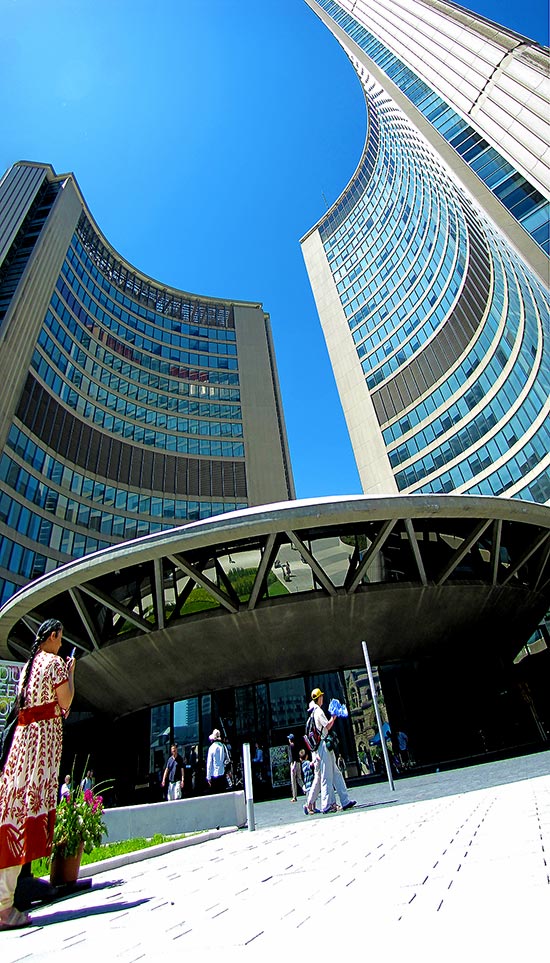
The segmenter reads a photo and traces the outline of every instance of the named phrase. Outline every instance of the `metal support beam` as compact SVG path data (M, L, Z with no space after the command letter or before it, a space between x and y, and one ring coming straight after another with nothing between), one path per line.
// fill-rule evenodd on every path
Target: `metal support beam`
M68 593L72 601L89 639L94 650L99 650L100 646L100 640L95 626L79 589L77 588L68 589ZM84 646L79 646L86 651Z
M485 520L477 525L475 529L470 534L463 542L461 546L455 551L450 560L440 573L436 581L436 585L442 585L449 577L487 529L492 524L491 520Z
M251 593L248 603L248 609L252 610L256 607L259 597L263 590L268 573L272 566L279 547L279 541L276 534L269 534L266 539L262 554Z
M215 569L219 580L225 589L228 596L239 609L240 604L240 600L228 576L218 558L214 558L214 563Z
M312 570L321 585L328 594L332 596L336 596L337 592L336 588L328 576L302 540L295 532L286 530L286 534L291 542L304 558Z
M186 580L182 590L178 594L176 590L175 604L174 609L168 618L168 624L181 617L181 611L187 600L191 594L195 586L195 583L192 578L185 576ZM186 574L175 568L175 572L179 571L180 576L182 577ZM175 578L176 588L177 586L177 578Z
M502 519L497 519L493 524L493 536L491 550L491 585L496 586L497 582L500 558L500 553L502 534Z
M166 624L165 599L163 577L163 566L162 559L153 559L153 597L157 628L164 629Z
M414 527L411 519L404 518L404 523L407 534L413 553L418 570L421 584L426 587L428 583L424 565Z
M544 531L537 537L518 562L516 562L508 573L506 579L501 583L504 587L518 572L541 546L550 539L550 534L548 531Z
M534 591L537 592L539 588L544 573L550 557L550 541L544 552L542 560L538 577L534 586Z
M80 591L88 595L95 600L111 611L114 612L140 629L146 632L151 631L151 624L137 615L130 609L126 606L114 600L104 592L95 587L90 587L90 583L85 583L80 586Z
M239 607L206 576L195 566L187 561L181 554L168 556L172 562L193 579L196 583L200 585L217 601L225 608L232 613L236 613Z
M354 593L362 580L367 569L381 549L395 526L397 519L384 522L371 545L362 558L359 566L349 581L347 577L344 587L347 594L350 595Z

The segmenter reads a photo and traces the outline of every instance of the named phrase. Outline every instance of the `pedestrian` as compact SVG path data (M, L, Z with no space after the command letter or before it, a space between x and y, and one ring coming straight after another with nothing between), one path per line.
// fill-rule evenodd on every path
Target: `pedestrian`
M318 751L320 771L321 797L321 809L323 813L335 812L337 809L335 791L339 797L342 810L349 810L356 805L356 801L350 799L344 778L337 765L330 734L337 717L333 715L329 720L323 710L324 693L318 688L314 688L311 693L311 702L308 710L313 713L315 726L320 736Z
M311 767L313 778L307 794L306 802L303 806L304 813L309 816L321 811L315 805L321 790L321 776L320 757L318 751L312 752Z
M0 931L29 926L30 918L15 908L13 898L22 865L51 854L56 811L58 778L63 736L62 719L68 715L74 696L75 659L73 655L64 660L58 654L62 643L63 625L59 620L49 619L40 625L32 647L30 657L21 674L17 698L19 709L18 723L0 781Z
M255 754L251 761L253 775L259 782L263 781L263 773L264 757L263 750L258 741L255 744Z
M304 791L307 796L306 802L303 806L304 814L309 815L320 811L315 808L315 802L319 794L320 788L320 784L319 769L317 753L313 752L311 760L308 756L306 750L302 749L299 753L304 784Z
M84 791L89 790L93 790L94 780L94 775L92 770L88 770L85 776L82 780L81 785L81 789Z
M66 775L62 784L61 783L60 791L59 795L60 801L69 797L70 795L70 791L71 777L70 775Z
M231 765L231 759L227 748L222 741L220 731L215 728L209 737L211 744L209 748L207 757L206 776L208 784L212 793L220 793L226 791L228 784L226 774L226 769Z
M299 752L300 763L304 787L304 793L308 794L313 782L314 774L314 768L312 763L307 754L305 749L301 749Z
M177 745L173 744L171 747L171 754L167 761L163 776L162 784L164 788L168 787L167 792L167 800L178 800L182 798L184 786L184 763L183 759L179 753Z
M288 753L291 784L291 802L297 802L297 788L298 784L304 793L305 791L304 783L302 775L299 752L295 744L293 732L287 736L288 744Z
M400 730L397 732L397 738L399 751L399 755L402 767L403 768L409 768L410 764L410 756L408 746L408 737L406 733Z

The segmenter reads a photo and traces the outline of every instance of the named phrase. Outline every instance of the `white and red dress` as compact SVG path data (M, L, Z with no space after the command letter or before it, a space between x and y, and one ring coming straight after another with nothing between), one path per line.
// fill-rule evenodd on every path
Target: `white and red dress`
M0 869L21 865L51 853L56 810L57 793L62 746L62 712L56 696L58 687L68 681L68 671L66 663L56 655L39 650L34 659L26 692L26 705L21 711L4 771L0 778Z

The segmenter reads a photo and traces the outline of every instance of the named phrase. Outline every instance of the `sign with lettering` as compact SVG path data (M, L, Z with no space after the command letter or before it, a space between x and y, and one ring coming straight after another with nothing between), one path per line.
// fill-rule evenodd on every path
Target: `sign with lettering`
M3 731L7 717L17 694L18 684L23 665L20 663L13 663L5 661L0 661L0 732Z

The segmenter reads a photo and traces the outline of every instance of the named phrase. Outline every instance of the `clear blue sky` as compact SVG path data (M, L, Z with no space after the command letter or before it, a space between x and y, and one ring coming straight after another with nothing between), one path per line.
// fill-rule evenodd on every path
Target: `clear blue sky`
M359 83L341 48L302 0L73 0L0 0L0 89L2 96L1 172L19 159L51 163L58 173L73 171L99 228L124 258L151 277L193 293L262 302L271 317L298 498L360 492L359 481L298 241L342 191L360 158L365 132L365 109ZM540 42L548 44L548 6L546 0L477 0L476 11Z

